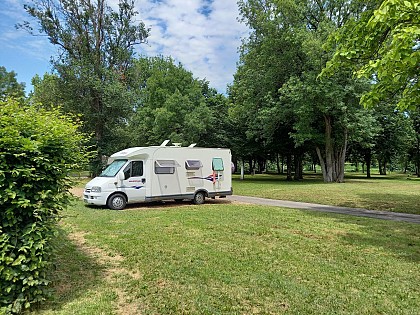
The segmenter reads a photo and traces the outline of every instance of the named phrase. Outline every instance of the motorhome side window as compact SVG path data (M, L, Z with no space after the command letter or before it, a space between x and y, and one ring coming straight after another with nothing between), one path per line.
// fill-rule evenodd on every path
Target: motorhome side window
M199 170L202 166L202 164L200 160L187 160L185 163L185 168L188 170Z
M223 159L218 157L212 159L212 167L214 171L224 171Z
M141 161L132 161L124 170L124 175L125 179L127 179L131 177L135 177L142 176L143 174L143 162Z
M155 174L174 174L175 172L175 168L179 166L179 164L174 160L156 160L155 163Z

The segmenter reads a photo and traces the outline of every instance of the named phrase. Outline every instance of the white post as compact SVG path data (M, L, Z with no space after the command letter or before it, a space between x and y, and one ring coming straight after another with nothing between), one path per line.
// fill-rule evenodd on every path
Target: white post
M242 158L241 168L241 172L240 179L243 180L244 180L244 161Z

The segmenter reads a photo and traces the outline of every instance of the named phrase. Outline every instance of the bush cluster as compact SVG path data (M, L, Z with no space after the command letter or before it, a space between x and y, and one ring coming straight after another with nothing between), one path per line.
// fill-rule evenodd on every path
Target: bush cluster
M83 145L85 141L84 136L78 130L78 123L63 115L57 109L47 110L34 106L21 106L14 100L0 101L0 314L10 314L17 313L46 298L48 284L47 273L51 263L51 240L54 236L59 212L70 202L71 195L69 191L71 184L70 172L86 161L86 152Z

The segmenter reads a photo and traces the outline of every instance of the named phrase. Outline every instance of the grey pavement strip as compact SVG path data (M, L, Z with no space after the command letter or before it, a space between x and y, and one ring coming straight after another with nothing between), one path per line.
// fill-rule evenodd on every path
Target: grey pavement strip
M336 213L357 216L388 220L401 221L420 224L420 215L385 211L370 210L358 208L341 207L300 202L277 200L255 197L233 195L228 197L229 200L234 201L247 203L261 205L265 205L299 209L319 211L324 212Z

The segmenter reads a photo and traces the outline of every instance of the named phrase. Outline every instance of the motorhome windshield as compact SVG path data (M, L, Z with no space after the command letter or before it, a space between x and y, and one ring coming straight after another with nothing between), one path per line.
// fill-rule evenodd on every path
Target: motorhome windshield
M106 167L106 169L98 176L101 177L112 177L116 176L116 175L121 168L127 161L128 160L115 160L110 164Z

